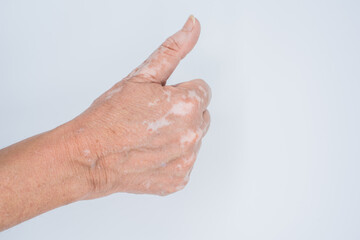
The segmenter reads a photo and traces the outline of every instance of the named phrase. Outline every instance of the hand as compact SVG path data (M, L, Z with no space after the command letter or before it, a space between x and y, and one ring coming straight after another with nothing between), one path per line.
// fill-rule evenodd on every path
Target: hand
M200 24L194 17L190 17L182 29L168 39L142 64L121 81L102 95L84 112L73 120L54 129L29 138L0 150L0 216L7 216L0 219L0 231L47 211L79 200L100 197L116 192L142 193L166 195L182 189L188 181L190 173L200 147L202 138L208 130L210 119L209 113L206 109L209 103L211 95L210 88L204 81L199 79L166 87L166 81L181 60L196 44L200 31Z
M202 80L198 79L171 86L165 85L167 80L180 61L193 48L197 41L200 33L200 24L192 15L187 21L182 29L169 38L145 61L127 76L93 102L90 108L69 123L74 126L79 152L82 156L75 160L88 169L88 178L92 187L91 193L86 198L95 198L116 192L143 193L165 195L175 192L183 188L189 180L189 176L201 144L201 140L207 131L210 121L209 113L206 109L211 97L210 87Z

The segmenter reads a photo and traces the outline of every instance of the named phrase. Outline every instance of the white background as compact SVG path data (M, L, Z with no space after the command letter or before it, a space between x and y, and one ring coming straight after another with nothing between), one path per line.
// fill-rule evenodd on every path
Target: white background
M360 1L262 1L210 0L162 1L156 0L106 1L26 1L0 0L0 148L55 127L73 118L87 108L95 98L125 76L138 65L165 39L180 28L191 13L201 21L202 33L196 47L179 66L170 79L169 85L202 77L212 87L213 97L209 108L212 118L211 128L205 138L188 186L182 191L166 197L118 193L101 199L74 203L54 210L0 233L0 239L88 239L327 239L360 239L360 106L360 16Z

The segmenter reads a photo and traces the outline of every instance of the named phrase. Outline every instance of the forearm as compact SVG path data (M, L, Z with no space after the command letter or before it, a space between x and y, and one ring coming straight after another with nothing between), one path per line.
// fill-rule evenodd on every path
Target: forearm
M65 125L48 132L40 134L0 150L0 231L8 228L40 214L55 208L81 199L85 197L89 190L87 175L84 168L77 166L73 166L78 163L72 159L76 156L76 148L72 148L74 139L71 135L71 131L67 130Z

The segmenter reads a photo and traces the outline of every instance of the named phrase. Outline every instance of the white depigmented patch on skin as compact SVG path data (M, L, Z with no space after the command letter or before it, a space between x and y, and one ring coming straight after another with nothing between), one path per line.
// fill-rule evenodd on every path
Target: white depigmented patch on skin
M180 102L175 104L172 107L164 116L157 120L152 122L146 121L143 122L143 124L148 126L147 129L151 131L155 131L165 126L166 126L170 125L170 121L166 119L171 114L183 116L188 114L191 112L194 105L190 102Z
M196 132L189 130L188 130L186 134L181 136L180 141L181 146L183 147L187 144L192 143L198 136Z
M83 152L85 156L89 156L90 154L90 150L89 149L85 149Z
M174 104L171 109L170 108L169 114L179 115L183 116L188 114L192 111L193 105L193 103L187 102L181 102Z
M166 119L167 115L166 115L161 118L153 122L144 121L143 124L147 124L148 125L147 129L153 131L155 131L162 127L170 125L170 122Z
M139 75L143 75L145 77L157 78L158 72L161 72L162 68L164 68L167 63L167 65L169 64L166 60L166 59L162 61L158 61L160 55L158 50L157 50L151 54L139 67L131 72L128 77L129 78ZM154 64L154 62L158 62L163 64ZM151 63L151 67L150 65Z
M107 100L112 98L110 97L114 96L112 95L119 92L122 90L122 86L121 86L119 87L118 87L114 89L107 93L107 95L105 99Z
M171 92L169 91L164 91L164 92L167 97L167 101L170 102L171 98Z
M149 102L148 105L149 107L157 105L160 101L160 99L157 99L152 102Z
M148 75L146 76L150 76L154 77L157 76L157 75L159 71L159 69L153 66L154 67L148 67L149 63L146 64L147 70L146 68L145 76Z
M203 87L199 85L198 87L200 91L202 91L205 97L207 96L207 92L206 91Z
M202 102L203 100L204 99L200 98L200 95L199 97L195 90L190 90L188 93L188 97L190 98L194 98L195 99L199 102Z
M139 67L135 69L130 73L128 77L130 78L139 74L142 73L144 68L147 67L148 67L149 63L149 61L147 61L152 59L152 56L150 56L147 60L142 63ZM151 74L154 72L150 71L150 73L148 70L147 73Z
M147 60L151 60L152 58L147 59L144 63L140 65L139 69L134 72L134 73L129 76L131 77L141 75L145 76L143 77L148 77L153 78L157 76L157 74L159 71L158 67L152 66L153 67L149 67L150 62ZM147 70L144 70L145 69Z

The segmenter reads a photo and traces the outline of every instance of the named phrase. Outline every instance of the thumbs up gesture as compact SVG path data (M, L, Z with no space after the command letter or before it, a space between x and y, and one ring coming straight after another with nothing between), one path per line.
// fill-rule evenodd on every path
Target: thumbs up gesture
M87 180L92 189L86 198L90 199L117 192L142 193L161 195L167 195L182 189L189 182L189 176L201 145L201 141L208 129L210 121L210 115L206 109L212 95L209 87L201 78L173 85L166 85L167 80L179 63L195 45L200 33L200 24L196 18L190 16L183 28L165 40L141 65L136 68L127 76L95 100L88 109L69 123L76 139L78 156L74 161L87 169Z

